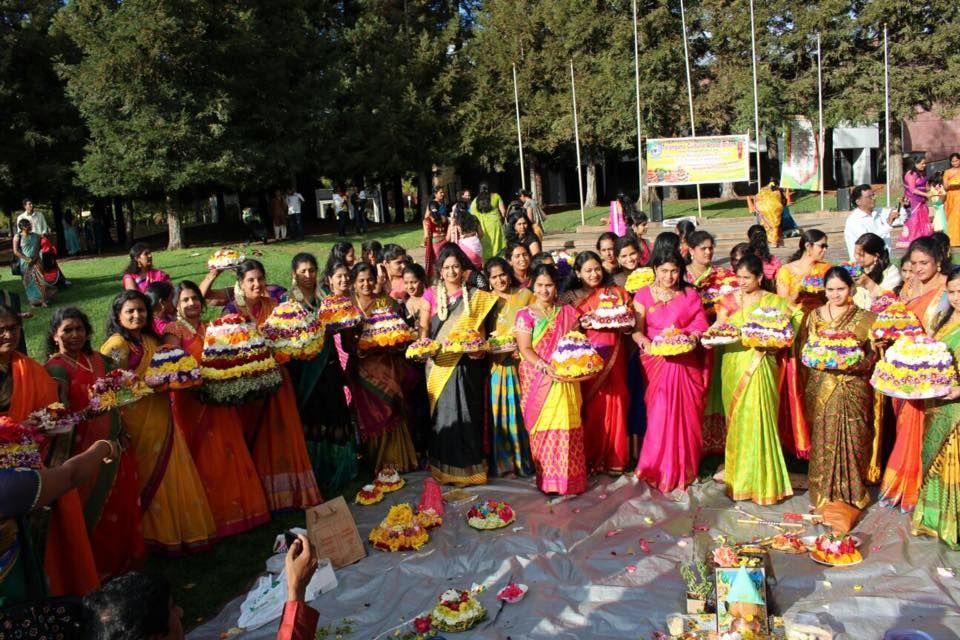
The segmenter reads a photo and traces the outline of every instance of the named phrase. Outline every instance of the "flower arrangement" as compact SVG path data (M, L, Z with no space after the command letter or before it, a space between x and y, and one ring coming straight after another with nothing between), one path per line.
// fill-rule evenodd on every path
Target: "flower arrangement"
M212 269L223 270L233 268L239 266L245 259L245 255L236 249L228 248L221 248L214 253L207 261L207 268Z
M61 402L53 403L42 409L35 411L28 415L24 422L25 426L34 428L47 435L55 435L69 432L85 419L84 412L70 412Z
M364 321L362 331L357 344L358 348L362 351L376 350L407 345L417 339L417 331L412 328L393 311L389 308L381 308L371 313Z
M811 273L803 278L800 285L800 291L804 293L821 294L824 290L824 282L823 275Z
M411 343L407 348L405 354L408 359L420 361L425 361L439 353L441 348L439 342L429 338L420 338Z
M482 352L486 347L486 341L483 336L479 331L467 328L468 329L457 329L453 330L449 333L447 338L443 343L443 351L447 353L455 353L468 354Z
M199 386L202 382L199 365L194 357L182 349L173 347L164 347L154 353L149 366L144 376L144 382L153 389L158 392L184 389Z
M740 338L740 330L734 325L730 323L716 323L707 329L701 337L701 344L708 346L719 346L738 342Z
M433 627L442 631L453 632L466 631L487 617L487 611L470 592L454 589L448 589L439 596L437 604L431 613L431 622Z
M696 341L687 334L680 330L674 327L667 327L657 336L653 340L649 350L650 355L659 356L675 356L690 352L696 347Z
M633 293L646 286L653 284L655 277L654 270L649 267L641 267L634 270L626 279L624 287L629 293Z
M270 394L280 386L282 379L276 362L256 326L238 314L229 314L211 322L205 334L201 371L204 382L203 393L204 401L215 404L241 404Z
M899 298L895 293L888 291L882 291L874 298L871 304L870 311L878 314L884 312L889 306L898 302Z
M748 317L741 329L741 342L745 347L756 348L779 349L791 346L794 338L794 332L790 319L786 313L775 307L758 307Z
M846 261L838 265L843 268L848 272L852 279L856 280L860 278L864 275L864 271L861 264L854 262Z
M43 432L38 427L17 423L3 415L0 419L0 468L17 468L40 469L42 465L39 447L44 440Z
M512 334L509 333L505 334L495 334L490 336L487 341L487 348L492 353L509 353L515 351L517 348L517 342L515 336Z
M511 582L497 593L497 599L503 602L513 604L519 602L524 597L528 590L527 585Z
M871 328L871 335L876 340L896 340L905 336L923 336L923 329L917 316L901 302L895 302L890 304L881 312L877 316Z
M355 499L355 503L366 506L376 504L382 501L384 496L383 492L376 486L372 484L368 484L363 486L356 495Z
M424 527L416 521L411 504L403 503L392 507L380 525L372 530L369 536L369 540L376 548L386 551L392 552L414 550L420 549L429 539L429 535Z
M90 401L88 407L91 412L102 413L134 402L153 392L134 372L124 369L115 369L93 383L88 390Z
M952 354L946 344L923 335L915 337L908 336L900 338L887 350L882 361L878 362L870 381L873 387L885 395L898 398L915 400L941 397L947 394L951 386L958 382Z
M858 549L856 540L848 534L825 534L820 536L815 540L811 554L812 558L821 562L833 565L839 565L856 564L862 560L862 555Z
M485 530L497 529L507 526L515 520L515 514L509 504L505 502L493 500L484 500L470 509L467 514L467 521L468 525L476 529Z
M428 530L441 526L443 522L443 517L431 508L418 508L415 515L418 523L424 528Z
M384 467L377 475L374 484L381 492L388 493L396 491L400 489L405 485L405 481L393 467Z
M308 360L314 358L323 349L325 333L323 323L302 304L295 300L290 300L276 306L261 328L265 343L273 351L274 357L278 363L284 363L290 360Z
M802 350L801 361L805 366L820 370L846 370L856 367L863 360L864 353L854 332L825 329L815 335L811 335Z

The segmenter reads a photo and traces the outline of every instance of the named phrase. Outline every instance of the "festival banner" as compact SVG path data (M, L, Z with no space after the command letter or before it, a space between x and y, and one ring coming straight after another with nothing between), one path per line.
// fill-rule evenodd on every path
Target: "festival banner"
M818 135L811 120L805 117L797 116L789 123L785 137L780 137L779 150L779 158L781 166L781 176L780 187L813 191L820 191L819 176L821 151L818 147Z
M727 135L661 139L650 139L646 140L647 181L650 186L667 186L749 181L749 152L747 135Z

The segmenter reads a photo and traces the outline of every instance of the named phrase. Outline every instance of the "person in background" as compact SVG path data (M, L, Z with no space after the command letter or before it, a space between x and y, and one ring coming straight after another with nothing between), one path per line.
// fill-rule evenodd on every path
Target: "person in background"
M690 234L696 230L696 224L690 220L680 220L676 226L676 233L679 237L679 251L684 259L688 259L690 250L687 240Z
M944 204L947 220L947 232L951 239L951 246L960 247L960 153L950 153L949 160L950 167L943 172L943 186L945 193Z
M773 283L780 268L783 264L777 257L771 254L767 236L767 232L763 225L755 224L749 228L747 234L749 250L762 261L764 268L764 281L768 283Z
M293 188L287 190L286 198L287 214L291 239L296 240L302 240L304 236L302 221L302 205L305 200L303 196Z
M405 266L410 259L402 246L394 243L389 243L383 247L382 258L382 272L385 276L385 280L382 284L381 290L388 293L392 298L400 302L404 301L407 296L403 275Z
M507 223L507 239L508 243L519 243L523 244L527 247L531 254L539 253L541 249L541 244L540 239L534 231L532 223L523 210L512 213L508 218Z
M341 185L336 189L332 195L333 206L338 226L338 236L342 237L346 237L346 230L349 219L349 204L346 193L345 187Z
M0 292L0 304L9 308L22 319L33 318L33 313L29 311L25 312L22 309L22 305L20 297L16 294L3 288ZM25 331L21 329L20 336L20 341L16 350L24 355L28 355L25 337Z
M760 190L755 200L758 219L766 231L768 236L776 248L783 245L781 237L781 229L782 217L785 206L784 199L776 183L771 181L767 188Z
M350 206L355 224L357 234L360 235L367 233L367 222L366 199L361 200L358 190L355 186L351 191L349 199Z
M83 602L89 618L84 640L180 640L185 637L182 625L183 610L174 602L170 585L162 576L131 571L107 583L102 589L87 596Z
M527 217L531 221L534 233L542 240L544 232L546 217L542 208L538 202L532 198L531 191L522 188L519 192L519 197Z
M364 241L361 245L361 261L375 266L381 264L383 260L383 256L382 252L383 248L381 242L374 240L367 241Z
M156 282L169 282L170 278L168 274L161 270L153 268L152 251L147 243L139 242L131 246L129 253L130 260L122 275L122 287L126 290L137 290L143 293L149 284Z
M861 184L851 189L851 200L856 206L847 217L844 228L844 241L850 261L855 261L855 246L857 239L866 233L872 233L881 238L887 246L888 251L892 248L891 231L899 215L896 210L889 210L885 212L875 207L875 193L869 184Z
M618 237L615 233L607 231L601 234L596 243L596 251L600 258L604 273L610 276L616 275L621 270L616 255L616 242Z
M651 253L651 246L648 240L643 237L645 234L649 225L648 215L641 211L635 211L628 220L629 227L628 236L634 238L640 251L640 254L638 266L645 266L649 261Z
M280 190L276 190L270 204L271 217L275 239L279 241L287 239L287 206L285 198Z
M947 224L945 206L945 198L946 192L943 183L943 172L937 172L930 181L929 186L930 197L928 202L932 217L933 231L944 234L947 230Z
M150 302L153 314L153 327L157 336L163 336L166 326L177 320L177 306L174 300L174 290L172 284L167 281L150 283L144 292Z
M730 267L732 271L736 272L739 264L746 255L754 255L750 250L750 245L746 242L742 242L732 246L730 253Z
M423 245L425 250L424 265L428 277L433 277L435 259L440 250L447 241L450 224L450 212L445 201L446 191L441 185L434 188L433 198L428 204L423 219Z
M63 222L64 238L66 249L69 256L74 256L79 254L82 250L77 226L75 224L75 219L73 213L68 209L64 214Z
M37 307L48 307L47 303L56 293L55 289L48 285L43 274L40 250L41 237L37 234L32 232L31 221L26 218L22 218L17 222L19 233L13 238L13 254L17 260L25 292L31 305Z
M355 249L351 243L344 241L338 241L332 246L326 263L324 269L324 273L328 274L332 273L330 266L336 263L341 263L351 269L355 263Z
M483 252L481 261L499 254L505 246L506 240L503 229L503 223L506 212L506 208L499 194L491 191L487 183L481 183L478 191L478 195L471 204L470 211L478 220L482 232L481 241Z
M864 274L857 280L853 298L855 303L862 309L871 310L874 300L885 293L893 292L901 283L900 271L896 265L892 264L887 246L883 239L872 233L865 233L857 239L854 254L855 262L861 265Z
M267 231L260 217L252 207L246 207L242 210L241 219L243 224L246 229L249 238L260 242L266 245L268 240L267 235Z
M483 236L483 230L477 217L472 214L470 208L471 196L469 190L463 190L459 199L453 208L453 217L448 236L449 241L456 243L465 254L476 269L482 269L483 263L483 248L481 240Z

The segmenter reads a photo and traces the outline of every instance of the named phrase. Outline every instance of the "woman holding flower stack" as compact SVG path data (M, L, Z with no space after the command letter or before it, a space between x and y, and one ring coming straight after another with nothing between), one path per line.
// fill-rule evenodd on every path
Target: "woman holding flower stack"
M708 324L699 294L685 282L685 262L678 251L654 253L651 263L656 278L654 283L640 289L633 299L639 323L634 338L638 346L645 377L647 417L647 427L635 475L665 493L678 488L683 489L695 480L702 452L701 426L705 396L704 355L697 342ZM676 331L686 335L693 344L693 349L676 355L658 355L652 352L653 341L667 330Z
M519 352L523 361L519 365L523 419L530 436L531 453L536 471L537 485L543 493L578 494L586 490L587 475L584 452L584 434L582 426L580 384L559 380L553 375L550 361L559 341L569 332L578 329L578 315L574 308L557 302L560 277L554 265L540 265L532 271L534 300L517 314L515 328Z

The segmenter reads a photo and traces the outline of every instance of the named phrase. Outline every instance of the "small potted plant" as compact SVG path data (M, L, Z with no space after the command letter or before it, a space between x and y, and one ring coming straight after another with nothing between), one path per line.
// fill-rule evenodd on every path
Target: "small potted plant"
M706 612L708 599L714 591L714 582L713 573L704 560L699 559L691 563L681 565L680 571L687 588L686 610L688 614L697 614Z

